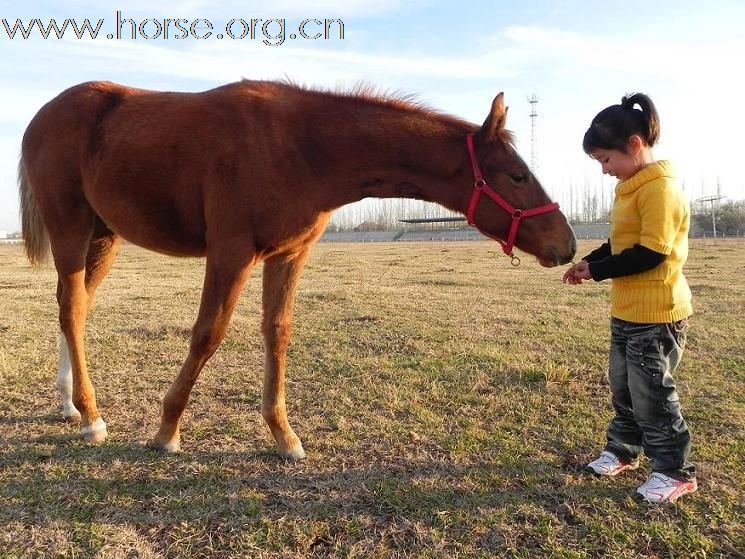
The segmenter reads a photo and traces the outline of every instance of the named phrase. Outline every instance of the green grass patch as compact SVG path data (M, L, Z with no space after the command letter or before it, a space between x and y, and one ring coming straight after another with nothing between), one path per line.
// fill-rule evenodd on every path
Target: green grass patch
M516 269L489 243L318 245L301 280L292 343L288 356L287 400L291 421L309 456L297 465L279 459L260 415L263 349L260 331L260 267L251 279L236 310L227 338L200 376L182 422L183 452L165 457L141 446L157 430L160 400L185 359L205 266L200 260L166 258L126 245L98 294L87 328L88 363L111 438L95 448L78 441L76 426L61 422L54 380L57 366L56 278L52 268L31 272L18 247L0 247L0 518L0 557L50 557L463 558L740 558L745 547L745 442L745 321L745 242L693 241L686 271L695 299L687 350L676 378L691 431L701 490L673 506L653 507L633 500L634 491L648 476L648 465L610 481L584 475L581 467L601 449L611 412L606 375L608 343L608 283L563 286L559 269L544 269L527 256ZM588 253L594 243L581 241L579 253Z

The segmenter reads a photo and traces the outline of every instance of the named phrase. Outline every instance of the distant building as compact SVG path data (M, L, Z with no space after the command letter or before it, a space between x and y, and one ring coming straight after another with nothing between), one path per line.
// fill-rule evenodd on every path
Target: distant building
M352 230L355 232L360 232L379 231L384 229L383 225L379 223L371 221L366 221L361 223Z
M8 238L8 234L7 231L1 230L0 231L0 239L6 239Z

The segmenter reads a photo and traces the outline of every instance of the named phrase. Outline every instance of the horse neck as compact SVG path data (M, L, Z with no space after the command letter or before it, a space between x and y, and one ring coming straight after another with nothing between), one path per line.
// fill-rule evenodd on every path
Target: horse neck
M470 164L468 163L465 138L475 127L451 118L415 110L408 112L403 108L373 107L365 114L356 113L342 126L334 126L333 157L336 179L327 183L331 189L331 206L336 207L368 197L385 198L409 198L436 202L450 209L465 213L469 192L468 186L472 181Z

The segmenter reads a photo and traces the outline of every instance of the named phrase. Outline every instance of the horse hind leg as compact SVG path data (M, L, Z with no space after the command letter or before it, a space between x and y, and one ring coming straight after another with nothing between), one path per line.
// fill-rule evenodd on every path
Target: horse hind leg
M64 333L60 332L59 347L59 364L56 385L60 395L62 407L62 416L65 421L74 422L81 422L81 415L79 411L75 406L73 402L73 376L67 341Z
M113 250L117 245L115 237L100 221L86 204L75 208L69 207L64 226L50 229L50 240L58 275L58 288L57 292L61 333L60 366L58 373L57 384L62 396L63 414L74 421L79 413L82 425L81 434L86 441L94 443L102 442L108 435L105 423L98 412L94 388L89 377L86 363L84 341L86 319L95 290L113 261Z
M118 250L120 238L113 232L97 217L93 236L90 242L86 258L86 264L85 285L88 296L89 309L92 305L96 290L111 268Z
M97 219L93 236L90 242L86 258L85 286L88 297L88 310L92 305L95 291L111 267L119 245L119 237L108 229L101 221ZM61 398L63 419L72 422L81 422L81 415L73 402L73 380L72 367L67 340L64 333L60 332L59 351L59 363L57 379L57 387ZM58 301L61 295L62 283L58 282Z

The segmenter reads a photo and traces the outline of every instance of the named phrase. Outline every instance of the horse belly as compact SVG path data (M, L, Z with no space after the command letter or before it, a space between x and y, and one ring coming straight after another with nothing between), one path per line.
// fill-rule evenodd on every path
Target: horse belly
M165 195L153 196L154 192L134 194L130 191L107 191L97 188L88 193L89 202L97 214L111 230L126 240L144 248L165 254L183 256L203 256L206 252L205 229L202 221L195 212L181 206L174 200Z

